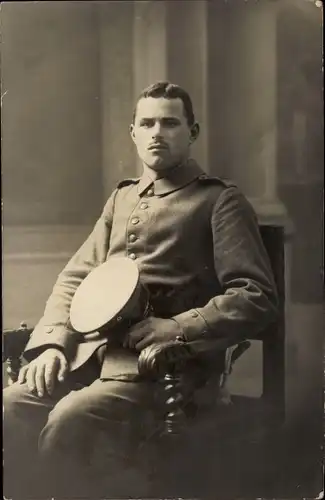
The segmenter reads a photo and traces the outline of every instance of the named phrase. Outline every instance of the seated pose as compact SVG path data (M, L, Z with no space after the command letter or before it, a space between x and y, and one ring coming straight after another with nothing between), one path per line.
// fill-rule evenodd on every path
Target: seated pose
M155 428L154 407L157 403L156 382L143 379L138 373L137 360L140 352L151 344L175 340L179 337L186 342L227 338L237 343L248 334L261 332L277 315L277 295L270 265L260 234L256 216L250 204L237 187L230 182L206 174L190 156L190 146L199 136L199 126L195 119L190 97L181 87L168 82L158 82L145 89L137 101L129 131L143 165L143 172L140 178L122 180L110 196L91 234L61 272L48 299L43 316L35 328L24 352L28 364L21 369L18 381L4 390L4 466L5 494L7 498L35 498L39 495L60 496L64 498L96 498L96 494L112 497L119 494L137 496L136 488L145 484L145 474L128 466L136 455L139 445ZM77 363L82 335L71 325L70 310L77 289L92 271L112 257L129 257L137 266L141 281L149 292L152 314L127 328L119 346L105 344Z

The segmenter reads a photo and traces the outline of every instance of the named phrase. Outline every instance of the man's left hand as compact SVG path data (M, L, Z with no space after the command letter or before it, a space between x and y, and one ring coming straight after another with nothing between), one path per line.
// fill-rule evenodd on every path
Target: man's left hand
M181 336L182 332L180 327L177 322L171 319L166 319L150 317L134 325L130 329L124 341L124 347L134 348L139 351L152 344L175 340L177 336Z

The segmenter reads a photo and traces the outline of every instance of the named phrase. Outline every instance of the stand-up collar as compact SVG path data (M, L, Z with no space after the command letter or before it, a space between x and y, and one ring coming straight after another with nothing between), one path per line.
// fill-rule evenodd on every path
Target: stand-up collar
M144 173L140 179L138 186L138 194L141 196L153 183L154 189L154 195L164 195L179 189L192 182L204 173L194 159L190 159L183 164L172 168L166 171L166 174L162 177L153 181L147 173Z

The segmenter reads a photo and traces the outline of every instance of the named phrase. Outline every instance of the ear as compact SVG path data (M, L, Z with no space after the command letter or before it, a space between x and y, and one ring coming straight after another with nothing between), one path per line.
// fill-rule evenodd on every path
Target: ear
M190 141L191 143L196 142L194 141L198 138L200 131L200 127L198 122L196 122L191 126L190 133Z
M134 127L135 129L133 122L129 127L129 132L132 139L135 144L135 140Z

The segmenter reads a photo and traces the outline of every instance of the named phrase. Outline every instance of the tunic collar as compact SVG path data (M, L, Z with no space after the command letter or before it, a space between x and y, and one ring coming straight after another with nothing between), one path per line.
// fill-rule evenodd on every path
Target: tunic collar
M139 182L138 187L138 194L141 196L149 187L153 185L154 193L156 196L168 194L181 188L192 182L204 173L195 160L189 159L183 164L166 171L166 176L153 181L146 172L144 173Z

